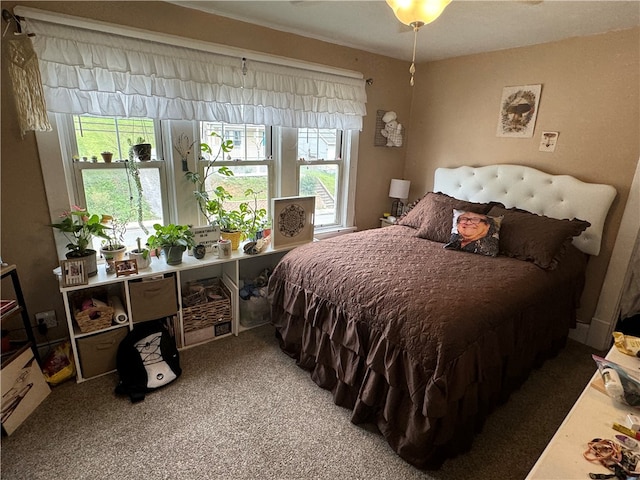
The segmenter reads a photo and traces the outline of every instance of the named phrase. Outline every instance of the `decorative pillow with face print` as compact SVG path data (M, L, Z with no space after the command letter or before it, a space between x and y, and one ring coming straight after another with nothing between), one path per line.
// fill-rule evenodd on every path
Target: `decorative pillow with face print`
M450 241L443 247L447 249L457 250L489 256L497 256L499 252L499 234L501 222L503 217L494 217L479 213L454 209L453 212L453 220Z

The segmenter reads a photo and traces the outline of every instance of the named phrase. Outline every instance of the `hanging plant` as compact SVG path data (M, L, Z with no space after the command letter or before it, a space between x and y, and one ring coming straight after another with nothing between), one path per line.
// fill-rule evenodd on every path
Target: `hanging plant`
M149 233L143 222L143 189L140 178L140 172L138 164L134 159L134 153L131 148L129 151L129 157L125 164L128 176L129 185L130 201L132 205L132 209L134 209L133 205L134 200L136 203L136 209L138 223L140 227L145 234ZM136 195L137 198L134 199L134 195L131 186L131 179L135 185Z

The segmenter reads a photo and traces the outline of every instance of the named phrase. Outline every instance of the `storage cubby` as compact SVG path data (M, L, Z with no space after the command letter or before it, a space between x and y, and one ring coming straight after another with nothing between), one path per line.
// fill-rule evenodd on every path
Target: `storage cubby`
M167 265L162 259L154 258L149 268L141 270L136 274L118 277L114 274L107 274L104 268L99 268L96 276L90 277L87 285L60 288L63 297L74 357L76 364L78 382L111 372L115 369L116 347L135 323L157 319L165 319L175 337L178 348L186 348L232 335L269 321L267 300L265 296L241 307L240 290L247 280L254 281L267 269L272 270L280 260L293 246L278 249L268 248L265 252L255 255L248 255L241 250L233 252L231 258L221 259L209 252L202 260L184 254L182 264L174 266ZM95 297L106 299L106 304L111 310L111 321L106 321L90 331L81 331L76 320L78 300L82 304L86 299ZM263 287L266 293L266 282Z
M262 257L258 256L245 259L239 262L239 281L238 285L239 321L239 330L241 331L261 325L268 322L270 318L270 308L267 298L267 286L270 274L274 266L283 257L286 252L280 252L269 257Z
M176 282L176 275L170 273L162 275L135 280L128 281L131 309L131 315L133 323L163 318L174 315L178 312L178 306Z

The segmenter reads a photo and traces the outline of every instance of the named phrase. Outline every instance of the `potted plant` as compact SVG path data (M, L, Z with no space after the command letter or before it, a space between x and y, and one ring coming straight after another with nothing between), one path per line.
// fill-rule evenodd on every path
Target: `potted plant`
M151 263L151 256L149 248L142 248L141 244L141 240L139 237L136 239L137 243L137 248L130 251L129 256L130 259L135 259L137 264L138 269L144 269L149 267Z
M136 158L140 161L150 161L151 159L152 145L146 141L145 137L138 137L135 141L131 139L127 139L130 147L130 153Z
M263 236L262 233L268 223L267 216L267 210L263 208L258 208L258 195L262 192L257 192L251 189L247 189L245 192L245 196L253 196L253 205L246 203L239 205L245 211L245 232L249 239L256 241Z
M100 251L106 262L106 269L107 273L115 273L115 262L123 260L126 251L126 247L124 239L124 235L126 231L127 222L110 216L110 222L111 234L102 243Z
M234 175L232 170L225 166L215 169L213 167L215 162L222 154L231 152L233 148L233 143L230 139L225 141L221 139L219 148L215 154L211 146L206 143L200 143L201 152L208 154L210 159L206 163L203 173L193 172L187 169L185 176L188 180L195 184L196 188L194 195L198 204L199 210L206 219L208 224L212 223L211 213L207 207L210 197L209 193L206 188L207 182L213 174L216 174L228 177ZM216 132L211 132L210 136L221 138ZM180 152L183 149L176 144L175 148Z
M113 153L109 151L105 151L100 153L105 163L112 163Z
M231 200L232 196L223 186L218 186L212 191L213 197L207 201L205 207L208 214L215 217L214 223L218 225L220 229L220 236L231 241L232 250L237 250L240 243L245 237L245 226L246 228L245 218L248 211L248 204L244 202L239 205L238 209L234 209L230 210L226 208L225 201Z
M63 220L57 223L51 224L52 227L60 230L65 236L69 242L65 247L69 250L66 254L66 258L84 258L88 275L92 276L97 274L97 268L96 251L90 247L93 237L96 236L104 239L108 239L107 231L109 228L105 223L111 218L105 215L91 214L84 208L73 205L70 211L66 211L59 217Z
M156 250L156 256L158 256L157 250L161 249L164 251L167 264L172 265L177 265L181 263L184 251L188 248L193 248L195 245L195 238L193 233L187 225L182 225L170 224L165 226L158 224L153 225L155 233L150 236L147 241L149 248Z

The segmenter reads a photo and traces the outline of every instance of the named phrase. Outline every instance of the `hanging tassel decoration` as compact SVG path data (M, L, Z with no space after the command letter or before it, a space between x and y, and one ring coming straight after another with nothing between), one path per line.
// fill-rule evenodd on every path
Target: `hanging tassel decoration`
M51 131L52 128L47 115L46 106L37 57L30 39L28 35L19 35L2 42L12 86L18 114L19 127L23 138L27 131Z

